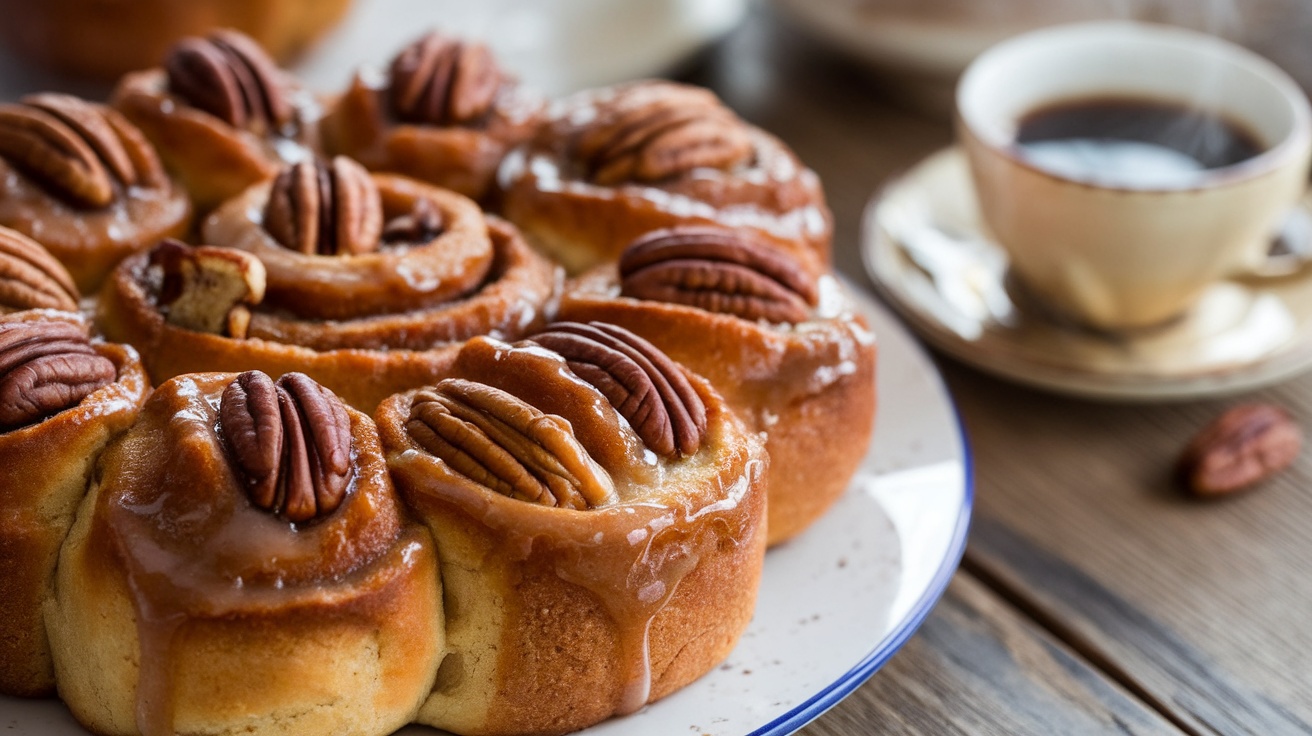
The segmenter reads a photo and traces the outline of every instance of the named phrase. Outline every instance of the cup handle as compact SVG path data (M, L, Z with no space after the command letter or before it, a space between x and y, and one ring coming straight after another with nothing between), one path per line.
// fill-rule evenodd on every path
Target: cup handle
M1276 279L1300 274L1312 264L1312 215L1305 206L1295 206L1286 215L1271 240L1271 246L1266 260L1237 274L1239 278L1262 279Z

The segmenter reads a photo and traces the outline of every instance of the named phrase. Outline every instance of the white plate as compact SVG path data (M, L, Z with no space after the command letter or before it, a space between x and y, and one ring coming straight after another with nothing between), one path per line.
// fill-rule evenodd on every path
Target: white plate
M934 365L896 319L867 296L858 296L879 340L878 415L872 447L849 490L836 507L800 537L768 553L756 615L737 648L723 665L683 690L632 715L579 732L581 736L667 736L683 734L710 736L781 736L792 733L839 701L881 667L918 627L943 592L963 553L972 497L970 460L961 424ZM29 701L0 697L0 725L16 736L68 736L84 734L56 700ZM407 727L399 736L434 736L432 729Z

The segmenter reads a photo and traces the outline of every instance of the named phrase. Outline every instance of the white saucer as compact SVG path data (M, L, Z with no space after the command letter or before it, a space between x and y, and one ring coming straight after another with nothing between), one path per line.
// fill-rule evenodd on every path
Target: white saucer
M1127 334L1109 335L1086 330L1053 318L1034 306L1008 277L1007 256L982 228L964 154L954 147L936 153L885 186L866 207L861 248L867 269L883 295L926 340L954 357L1002 377L1054 391L1097 398L1144 401L1193 398L1245 391L1284 380L1312 366L1312 281L1307 272L1277 280L1231 280L1215 284L1189 313L1164 327ZM1306 200L1294 214L1302 224L1308 223L1310 204ZM1288 229L1301 237L1308 238L1308 227Z

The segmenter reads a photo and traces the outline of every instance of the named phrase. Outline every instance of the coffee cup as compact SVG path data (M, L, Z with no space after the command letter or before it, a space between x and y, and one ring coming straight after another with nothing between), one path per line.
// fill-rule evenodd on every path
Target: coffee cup
M956 93L958 135L968 159L983 221L1010 257L1012 273L1033 296L1053 310L1094 328L1113 331L1151 327L1183 314L1214 283L1239 274L1263 274L1274 232L1305 192L1312 149L1312 116L1306 96L1287 74L1254 53L1216 37L1172 27L1132 22L1098 22L1057 26L1017 36L984 52L964 72Z

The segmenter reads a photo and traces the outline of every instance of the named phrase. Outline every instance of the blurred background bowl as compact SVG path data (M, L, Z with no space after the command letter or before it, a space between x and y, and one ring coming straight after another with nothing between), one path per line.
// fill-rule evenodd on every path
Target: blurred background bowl
M1101 19L1128 19L1177 25L1219 35L1255 49L1289 71L1307 90L1312 88L1312 2L1307 0L771 0L779 14L818 41L858 62L893 93L917 107L941 114L950 110L953 87L961 71L979 52L1012 35L1052 24Z

